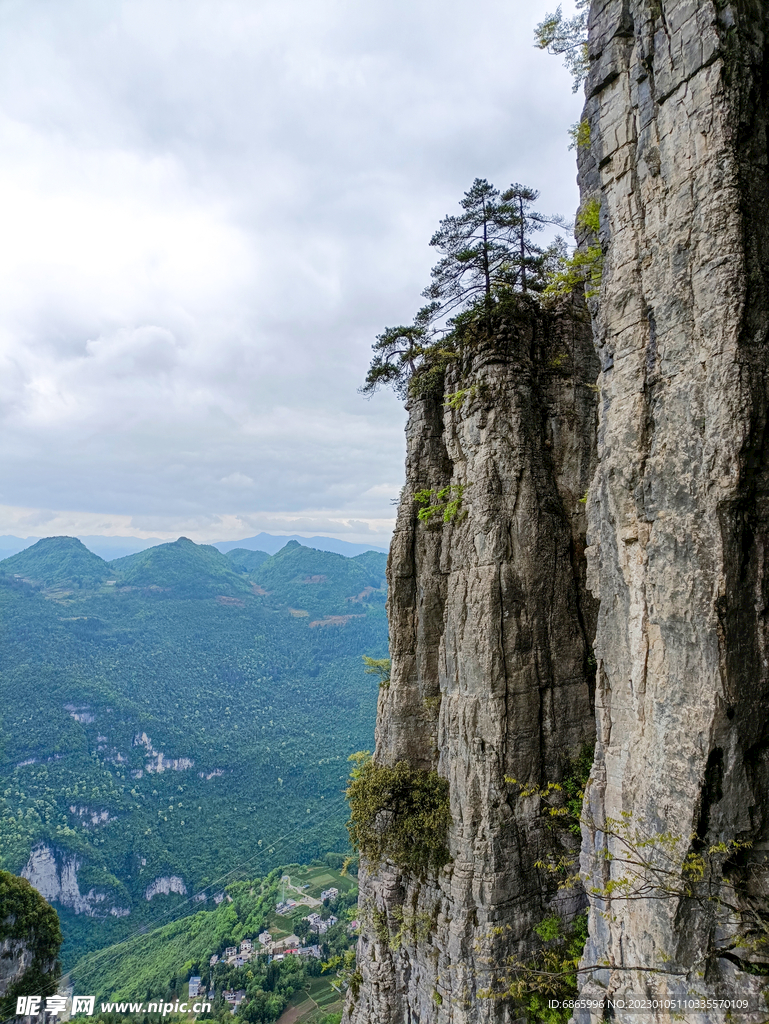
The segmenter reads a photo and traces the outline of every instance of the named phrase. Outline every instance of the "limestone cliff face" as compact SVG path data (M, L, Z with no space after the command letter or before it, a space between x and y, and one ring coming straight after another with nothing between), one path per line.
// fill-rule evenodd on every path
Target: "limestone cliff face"
M729 870L760 900L768 893L764 862L769 843L769 698L767 648L769 507L767 449L769 288L769 184L767 164L769 6L747 0L594 0L590 21L591 72L586 94L592 146L581 157L582 200L600 199L605 266L595 325L597 350L601 359L598 470L589 492L589 583L600 602L596 647L598 740L582 866L598 888L624 869L603 859L604 846L621 855L621 838L605 836L606 820L624 818L653 837L668 828L687 838L680 852L704 850L716 842L751 841ZM732 942L740 927L709 902L662 898L613 902L608 916L593 908L585 964L612 962L614 970L596 970L586 979L585 995L638 993L723 995L755 993L761 980L737 969L739 957L750 956ZM661 973L633 972L645 964Z
M585 310L545 316L523 300L515 323L447 372L446 393L465 392L449 409L443 395L411 401L407 438L407 474L388 566L392 677L380 694L375 760L389 765L405 759L413 767L434 768L449 781L453 826L448 840L452 859L443 870L418 877L389 864L362 865L360 910L363 924L358 953L363 980L357 1000L348 999L345 1020L357 1024L427 1024L514 1020L508 1005L477 997L509 954L525 952L552 899L568 914L577 910L577 902L551 891L534 863L553 849L553 837L539 812L537 796L519 800L505 775L536 786L561 779L565 763L594 737L589 649L596 612L581 583L586 518L581 500L593 473L597 366ZM424 489L439 490L450 483L467 485L459 513L450 523L420 523L413 494Z
M20 874L48 901L73 910L75 914L84 914L92 917L110 914L114 916L125 916L130 913L130 909L112 905L107 893L95 891L92 887L85 895L79 890L78 871L82 865L76 854L69 854L44 842L40 842L33 847L28 860ZM165 879L157 879L162 883ZM151 895L145 897L150 900Z

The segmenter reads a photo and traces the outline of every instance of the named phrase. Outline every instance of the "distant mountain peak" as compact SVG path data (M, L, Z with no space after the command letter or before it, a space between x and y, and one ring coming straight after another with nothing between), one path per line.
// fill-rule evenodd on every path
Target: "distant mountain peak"
M199 545L184 536L175 541L154 546L143 551L115 560L109 564L113 572L119 575L121 584L143 588L152 587L193 593L197 596L209 596L213 593L225 596L250 593L250 585L234 570L232 561L212 546Z
M39 583L48 588L71 587L86 589L101 585L110 575L109 564L93 553L77 538L65 536L42 538L29 548L0 562L0 572Z

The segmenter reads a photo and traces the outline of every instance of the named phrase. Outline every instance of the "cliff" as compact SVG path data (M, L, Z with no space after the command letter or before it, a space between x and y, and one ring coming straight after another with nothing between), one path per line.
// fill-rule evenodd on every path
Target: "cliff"
M764 2L691 0L604 0L593 3L589 26L591 68L584 116L590 127L590 147L580 153L582 201L599 199L604 268L595 322L596 347L601 360L598 468L589 493L589 583L601 603L596 642L598 739L581 865L597 890L622 878L638 834L647 837L651 868L632 872L648 886L644 899L594 901L584 964L613 963L614 968L589 973L583 995L757 996L767 967L745 964L769 959L743 943L766 908L769 751L767 664L767 404L769 232L767 158L769 8ZM709 897L691 898L685 891L685 855L702 856ZM661 838L667 829L681 837L677 845ZM661 885L657 867L670 871L668 883ZM719 1010L699 1020L724 1020Z
M28 882L4 871L0 871L0 1012L4 1020L14 1015L18 995L50 995L54 993L60 972L57 958L62 938L57 914Z
M769 454L767 446L769 403L769 4L745 0L594 0L589 19L589 73L579 144L581 231L596 293L589 299L598 379L588 331L578 316L540 313L525 302L502 334L448 367L443 395L410 402L406 482L389 565L392 681L380 696L375 763L437 771L449 784L451 822L444 868L406 871L391 861L363 864L358 995L349 997L346 1020L358 1024L470 1024L519 1020L514 1002L484 998L485 989L504 988L510 958L524 960L538 947L534 927L555 908L566 921L589 902L589 932L580 972L581 997L616 1001L610 1017L627 1023L671 1019L658 1001L711 1000L701 1024L728 1019L718 1000L748 1000L747 1021L764 1021L769 977L769 635ZM569 759L593 734L597 731L593 766L582 811L581 890L558 891L537 863L569 851L568 840L549 830L539 789L569 773ZM447 516L420 522L418 509L442 494L459 502ZM604 1011L575 1010L576 1024L603 1021ZM641 1011L622 1010L635 997L649 1001ZM580 497L587 492L587 545Z
M349 996L344 1020L361 1024L511 1021L509 1003L478 997L497 978L508 957L531 949L534 926L556 907L567 919L579 909L579 893L562 893L533 865L558 850L561 840L545 824L538 795L524 793L561 780L569 764L594 737L590 651L596 606L583 587L585 516L583 498L594 469L597 364L585 307L547 314L522 297L516 315L508 319L491 342L477 345L449 369L438 393L410 401L405 482L388 567L392 681L380 690L374 763L437 771L448 782L451 819L447 842L450 857L443 867L406 870L386 858L376 865L362 861L357 996ZM448 484L459 507L425 521L418 518L428 493L434 505Z

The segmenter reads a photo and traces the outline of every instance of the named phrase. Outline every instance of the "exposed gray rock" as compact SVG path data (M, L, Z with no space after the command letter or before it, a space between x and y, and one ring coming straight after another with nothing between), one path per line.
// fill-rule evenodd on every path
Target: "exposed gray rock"
M8 990L19 981L32 965L35 957L34 952L30 945L23 938L6 938L0 942L0 997L4 996Z
M92 888L85 894L80 891L78 877L81 862L75 854L61 851L41 841L32 848L28 861L20 874L48 901L73 910L75 914L84 914L88 916L100 916L113 911L106 905L107 895Z
M578 897L555 893L533 863L552 852L555 840L540 813L538 795L521 799L505 775L535 787L561 779L567 761L595 736L588 658L595 604L581 590L585 516L581 501L593 473L597 366L584 307L551 317L522 299L518 318L490 344L481 346L447 373L445 392L467 391L458 409L447 408L443 395L411 401L407 436L406 480L388 564L391 682L380 691L375 760L389 765L404 759L415 768L434 768L449 781L453 826L448 837L452 860L444 869L418 877L389 864L361 865L359 967L363 980L357 1000L349 997L344 1020L359 1024L511 1022L510 1004L478 997L497 978L508 955L529 949L533 930L554 899L566 916L576 910ZM439 490L449 483L467 485L460 512L451 522L418 522L414 493L424 488Z
M167 895L173 893L183 895L187 895L187 889L183 879L178 876L163 876L155 879L147 888L144 895L145 899L149 902L155 895Z
M613 964L586 976L583 996L642 994L666 997L756 995L762 980L735 968L735 955L751 958L747 951L731 948L731 960L720 955L740 929L713 903L674 898L681 858L689 850L734 840L753 842L732 872L738 881L750 878L754 898L764 899L768 887L763 864L769 844L769 692L767 670L769 495L767 470L769 209L767 162L769 6L750 0L595 0L590 17L591 72L586 91L591 147L580 155L582 199L600 198L605 267L594 325L602 367L598 470L589 495L589 579L600 606L596 643L598 743L581 865L595 888L621 876L629 849L603 831L608 819L624 819L653 838L669 828L685 838L672 861L669 898L612 900L609 914L594 906L584 964ZM715 1010L696 1019L722 1022L725 1010ZM639 1015L618 1013L617 1020L637 1023ZM649 1009L643 1020L670 1019ZM606 862L606 849L620 860Z

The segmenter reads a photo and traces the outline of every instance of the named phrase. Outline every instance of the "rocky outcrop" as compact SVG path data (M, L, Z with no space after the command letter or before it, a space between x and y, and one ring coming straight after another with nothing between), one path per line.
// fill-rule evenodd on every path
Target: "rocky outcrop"
M28 861L20 874L48 901L70 909L76 914L83 914L93 917L115 912L107 906L107 894L92 888L85 894L81 893L78 878L81 861L75 854L59 850L41 841L32 848ZM129 912L121 910L121 914Z
M448 371L441 394L411 401L407 437L407 473L388 565L391 681L380 690L375 761L389 766L404 760L413 768L436 769L449 783L452 824L448 836L451 860L442 869L408 873L389 862L361 865L358 963L362 981L356 998L349 996L344 1020L358 1024L429 1024L512 1020L508 1003L478 997L499 975L508 955L529 949L533 927L555 905L567 917L578 908L578 896L559 894L534 864L554 850L555 838L544 822L536 793L525 798L507 776L533 788L560 781L567 764L594 735L590 659L595 606L582 587L585 522L583 498L594 469L597 364L584 307L545 315L523 297L517 313L490 343L481 344ZM453 517L419 521L415 493L429 490L434 495L451 483L462 500Z
M590 71L585 112L592 143L581 155L582 200L599 199L605 265L594 327L601 363L598 468L588 499L590 584L601 603L596 639L598 741L581 863L591 886L600 890L627 871L629 828L648 837L647 856L670 872L666 890L657 884L653 899L594 901L584 964L613 964L586 974L583 996L755 997L765 980L744 969L753 955L734 941L745 931L747 904L765 907L769 881L763 864L769 844L769 691L767 650L769 503L767 452L769 285L769 181L767 165L769 7L750 0L594 0L590 18ZM687 852L705 856L710 892L740 906L729 914L716 899L693 900L681 895L681 861ZM734 855L708 855L712 846L736 842L753 844ZM682 837L674 851L660 837L669 829ZM697 1018L721 1022L724 1010Z
M4 1019L14 1015L16 995L51 993L60 974L57 958L62 939L57 914L26 880L0 870L0 1010Z
M155 751L150 738L144 732L135 736L133 742L133 747L143 746L146 750L148 758L153 759L146 762L145 769L148 773L162 773L166 771L184 771L194 766L194 761L186 757L173 759L166 757L162 751Z
M183 895L187 895L187 888L182 878L175 876L163 876L155 879L146 889L144 894L144 898L149 901L158 895L167 895L173 893Z

